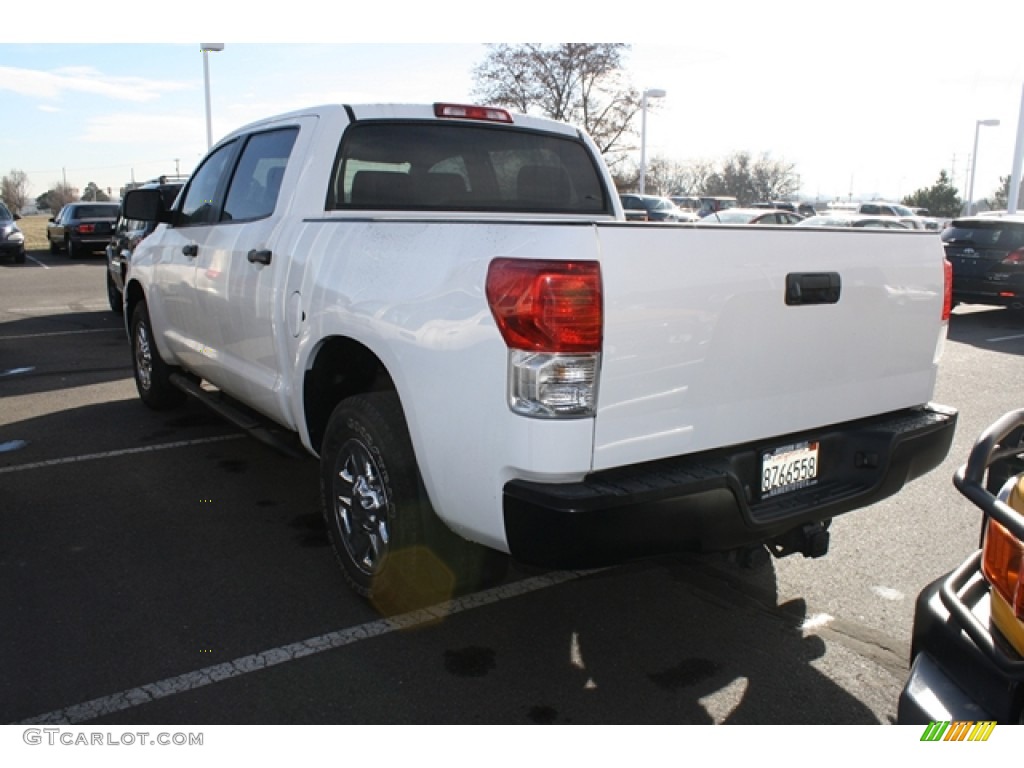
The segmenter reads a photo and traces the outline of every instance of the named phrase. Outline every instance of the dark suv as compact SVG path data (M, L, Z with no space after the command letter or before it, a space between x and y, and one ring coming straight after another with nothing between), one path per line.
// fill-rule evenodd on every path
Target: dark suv
M16 220L21 217L13 213L0 201L0 254L12 256L15 263L24 263L26 258L24 235L16 224Z
M953 273L953 301L957 302L1006 306L1016 309L1024 309L1024 214L997 216L973 216L954 220L941 234L947 258L951 262Z
M123 291L132 253L137 244L155 229L156 223L128 219L119 214L113 234L106 246L107 267L106 274L106 289L110 306L113 311L120 314L123 310ZM139 188L160 190L166 210L170 209L187 177L164 177L142 184Z
M49 220L46 233L51 253L56 254L62 250L66 251L70 258L76 258L88 252L102 251L109 241L117 219L119 207L118 203L77 202L65 205L57 215Z

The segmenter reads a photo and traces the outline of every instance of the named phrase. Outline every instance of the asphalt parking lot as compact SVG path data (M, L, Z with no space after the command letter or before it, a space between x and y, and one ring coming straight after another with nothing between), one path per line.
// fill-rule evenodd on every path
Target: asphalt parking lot
M975 544L978 521L951 497L948 469L961 462L975 432L1005 410L1019 406L1019 388L1006 387L1023 373L1024 325L1003 311L967 311L954 318L937 400L962 409L961 429L950 461L894 499L836 522L833 550L824 561L781 560L760 571L743 571L719 557L677 556L596 572L547 572L514 566L503 585L446 606L385 621L346 587L333 558L319 514L316 463L284 456L240 433L195 402L165 415L146 410L136 397L121 319L106 308L102 258L78 262L34 252L27 266L0 265L0 617L0 723L423 723L811 723L868 724L892 722L906 670L913 597L924 583L958 562Z

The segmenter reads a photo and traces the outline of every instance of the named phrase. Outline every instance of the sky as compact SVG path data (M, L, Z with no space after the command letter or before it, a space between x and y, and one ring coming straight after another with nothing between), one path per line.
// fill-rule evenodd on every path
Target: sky
M739 0L716 4L683 0L657 6L579 6L553 12L551 3L523 0L508 5L442 0L410 6L403 0L355 7L296 0L278 4L182 1L146 21L139 5L118 0L96 4L48 2L46 18L64 20L58 27L22 3L0 32L0 82L4 119L0 134L0 175L17 168L28 173L32 198L63 180L82 190L90 181L116 194L127 181L192 170L206 151L203 57L197 39L225 42L225 50L208 54L213 141L252 120L320 103L474 101L472 70L487 56L486 42L626 42L625 75L637 89L664 89L667 96L652 101L647 123L647 155L684 162L721 159L739 150L793 164L801 182L801 198L812 200L898 198L934 183L944 168L965 198L977 120L999 119L1000 126L980 128L975 199L991 196L1002 177L1011 175L1024 91L1024 1L998 0L972 6L942 2L770 3Z

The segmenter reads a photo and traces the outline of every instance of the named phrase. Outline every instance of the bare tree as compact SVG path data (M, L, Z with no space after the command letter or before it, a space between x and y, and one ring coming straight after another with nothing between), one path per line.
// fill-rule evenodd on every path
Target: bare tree
M47 194L48 207L56 214L66 204L76 201L77 197L74 190L71 186L61 182L56 182Z
M17 169L12 169L8 175L3 176L0 180L0 197L11 211L17 213L24 208L28 201L28 178L26 173Z
M766 152L754 160L748 152L735 152L717 164L704 160L691 163L684 175L690 182L684 186L690 194L699 195L734 196L742 203L782 199L797 192L799 188L799 177L792 163L774 160Z
M632 123L640 110L640 93L628 83L623 72L622 57L629 47L623 44L562 43L557 45L527 44L516 45L504 44L490 45L487 58L474 69L474 97L492 105L503 106L525 113L535 113L583 127L604 155L614 155L634 148Z

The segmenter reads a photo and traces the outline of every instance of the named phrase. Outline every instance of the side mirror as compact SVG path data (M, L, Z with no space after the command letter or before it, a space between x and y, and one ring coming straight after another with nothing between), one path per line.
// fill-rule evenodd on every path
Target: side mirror
M54 223L55 221L55 217L49 217L48 220L50 223Z
M128 191L125 195L122 206L122 214L125 218L149 222L170 222L170 216L164 205L163 197L158 189L137 189Z
M21 219L21 216L17 213L13 213L13 219L16 221Z

